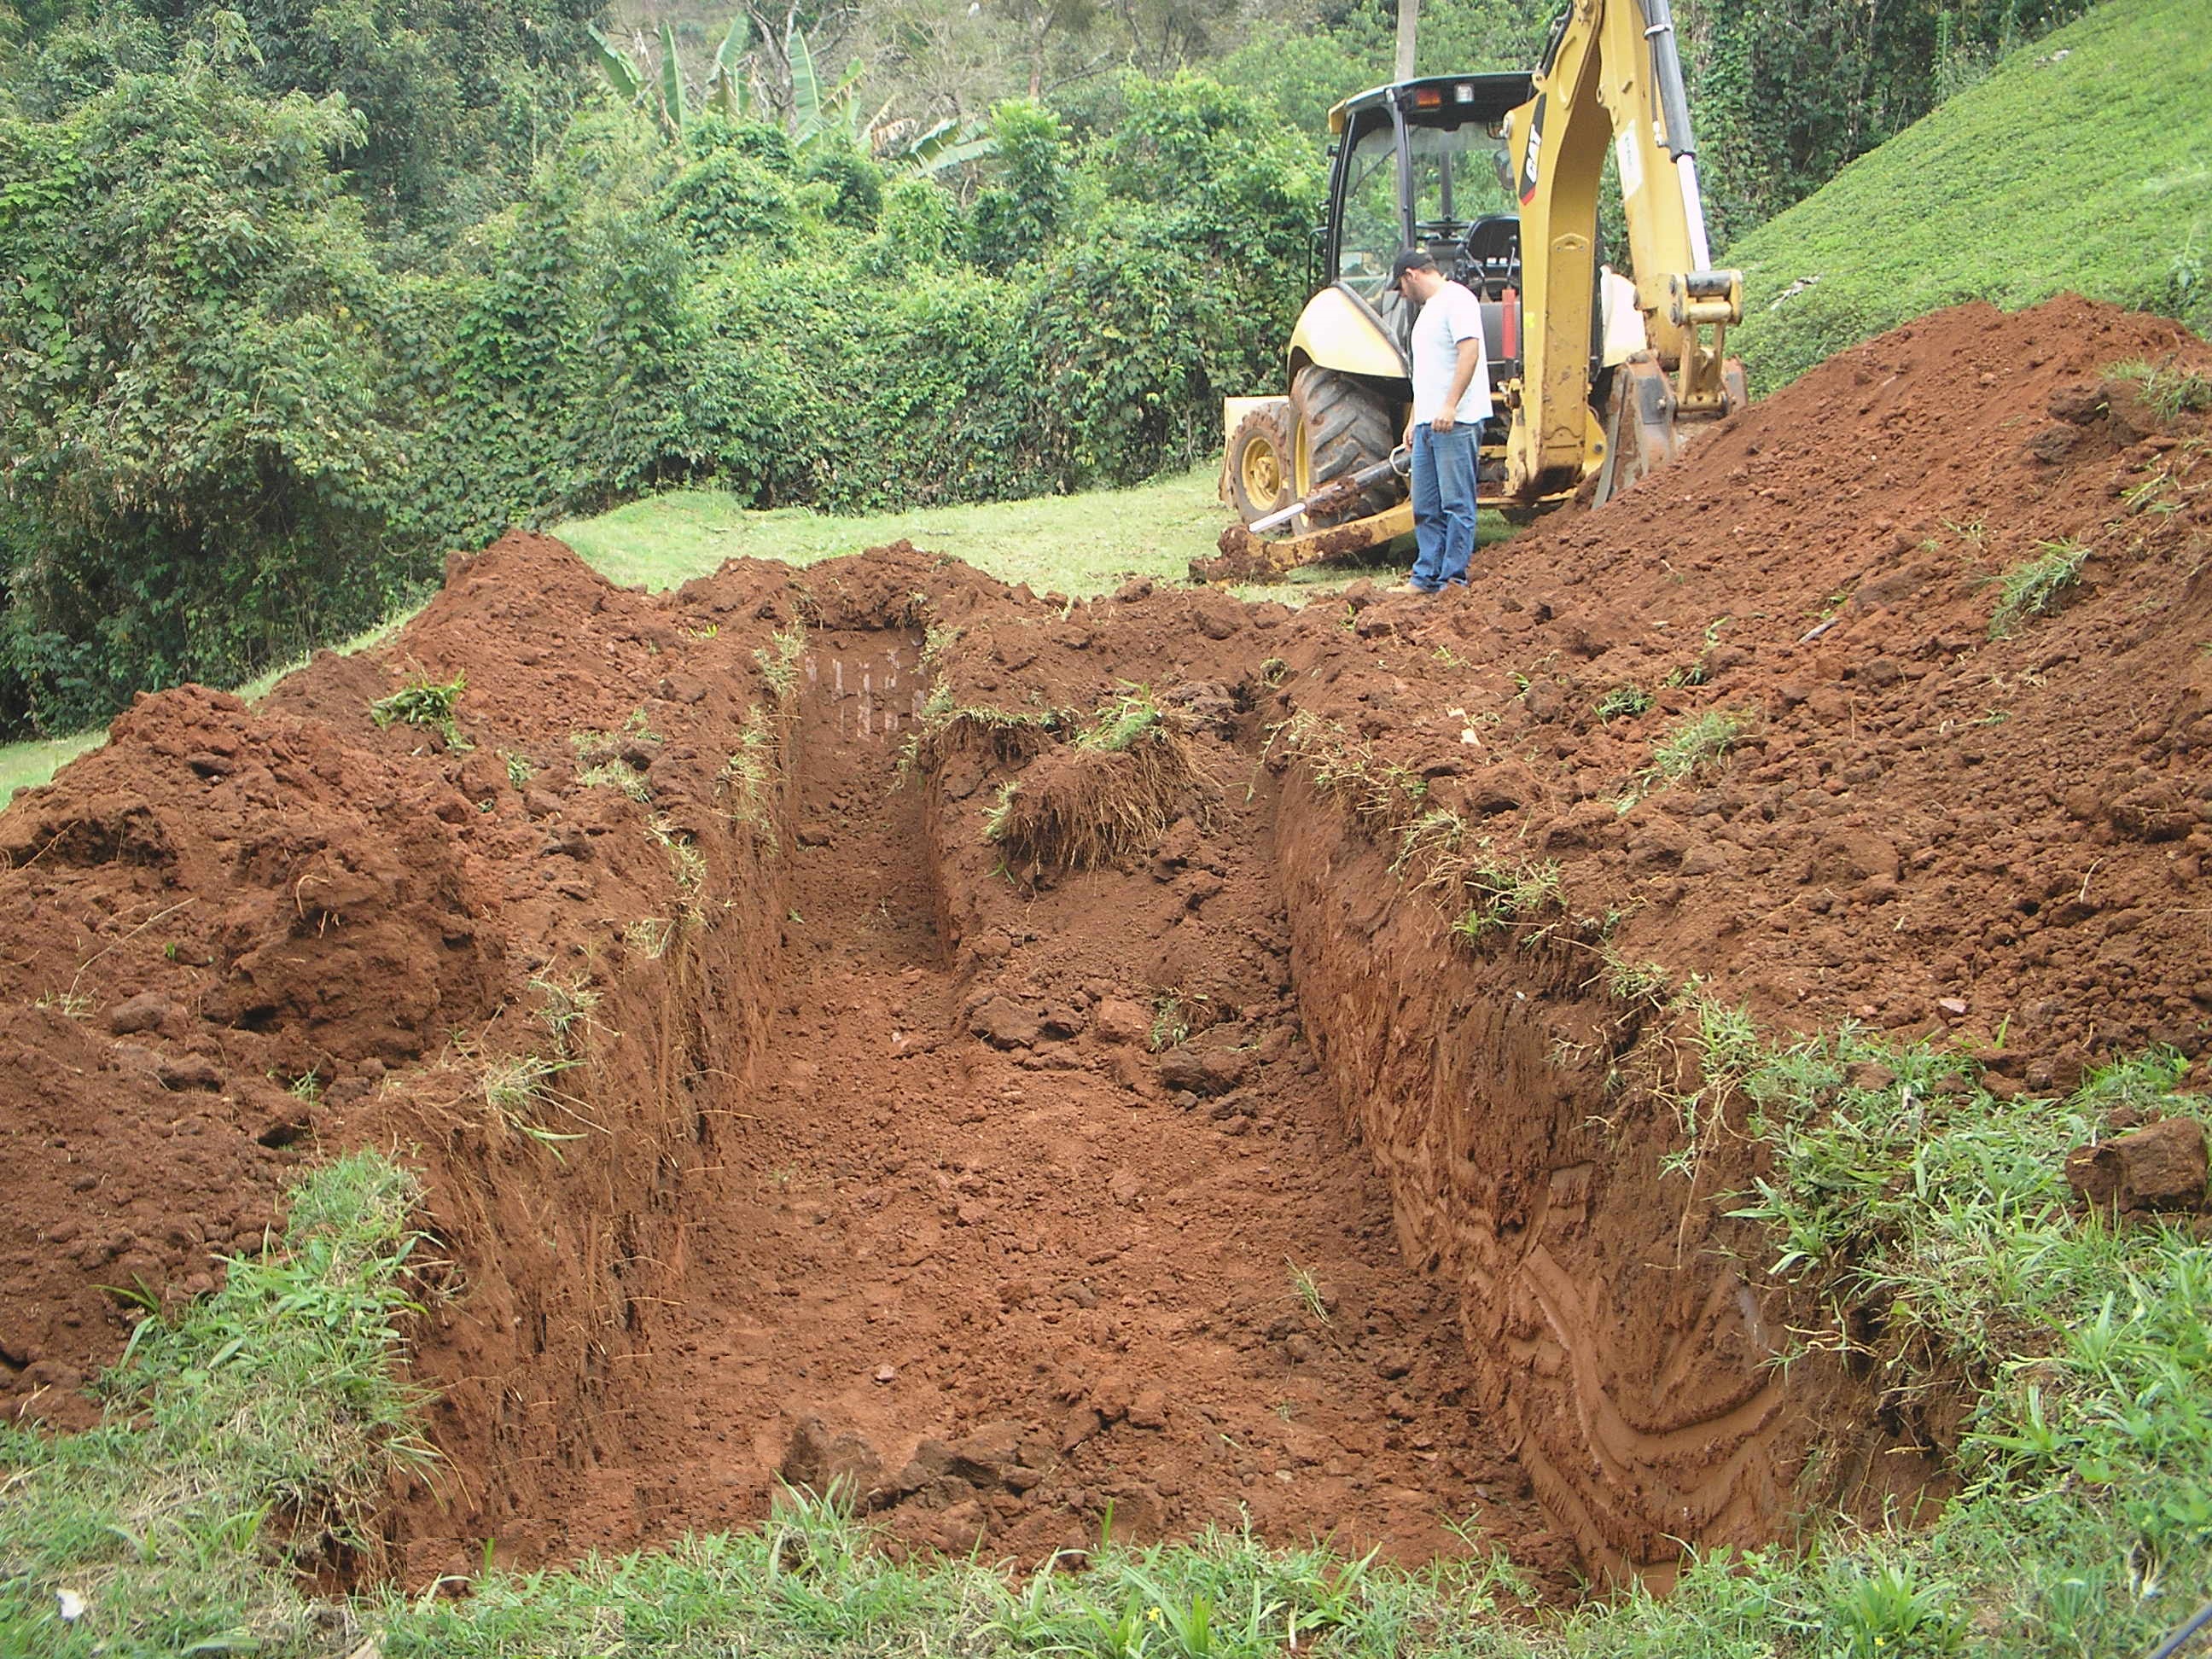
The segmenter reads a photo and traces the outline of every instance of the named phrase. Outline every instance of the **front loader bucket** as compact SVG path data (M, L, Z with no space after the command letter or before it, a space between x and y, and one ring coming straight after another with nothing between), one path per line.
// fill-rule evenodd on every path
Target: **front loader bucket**
M1290 569L1325 559L1385 544L1413 529L1411 503L1402 501L1381 513L1277 541L1267 541L1255 537L1241 523L1230 525L1218 538L1218 557L1192 560L1188 568L1194 582L1248 582L1272 580Z

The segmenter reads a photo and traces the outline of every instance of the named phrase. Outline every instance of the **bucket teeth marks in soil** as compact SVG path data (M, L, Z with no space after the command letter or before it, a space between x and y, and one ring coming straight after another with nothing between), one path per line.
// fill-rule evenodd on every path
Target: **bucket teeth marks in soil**
M2105 386L2113 363L2203 356L2173 325L2066 298L2014 316L1963 307L1856 348L1718 428L1663 477L1492 548L1471 590L1431 602L1360 586L1305 611L1146 584L1063 606L902 544L804 570L740 560L667 596L617 591L554 542L519 533L449 564L445 592L387 646L310 664L256 709L193 687L139 701L98 750L0 815L0 1152L13 1171L0 1215L0 1409L68 1425L92 1416L79 1384L123 1351L128 1301L176 1303L260 1241L299 1160L357 1144L417 1147L454 1283L411 1336L445 1471L382 1517L397 1571L416 1587L483 1559L550 1559L759 1515L778 1474L849 1484L907 1542L1036 1557L1115 1525L1149 1536L1250 1513L1265 1533L1424 1553L1466 1514L1534 1567L1666 1570L1675 1546L1765 1543L1828 1489L1869 1516L1942 1490L1941 1467L1884 1430L1881 1388L1820 1350L1771 1363L1819 1310L1762 1273L1772 1241L1725 1214L1752 1172L1747 1106L1703 1079L1680 987L1778 1033L1849 1020L1970 1048L1999 1092L2065 1093L2089 1064L2158 1042L2202 1053L2211 617L2212 445L2201 412L2160 420ZM1155 709L1190 763L1079 854L1065 826L1102 769L1064 751ZM456 687L448 734L369 714L408 684ZM1026 779L1054 811L1012 857L990 815Z

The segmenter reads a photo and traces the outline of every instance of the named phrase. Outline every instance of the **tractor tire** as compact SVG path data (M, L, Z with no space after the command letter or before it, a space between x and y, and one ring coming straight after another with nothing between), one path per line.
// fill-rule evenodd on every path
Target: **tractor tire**
M1295 376L1291 396L1297 419L1293 482L1299 497L1310 496L1320 485L1390 457L1399 435L1385 402L1347 374L1317 366L1308 366ZM1365 489L1358 503L1334 514L1309 515L1315 527L1363 518L1385 510L1404 497L1404 483L1398 479L1387 479Z
M1289 506L1295 498L1292 490L1292 416L1287 406L1279 402L1252 410L1241 420L1229 439L1225 463L1231 501L1244 524Z

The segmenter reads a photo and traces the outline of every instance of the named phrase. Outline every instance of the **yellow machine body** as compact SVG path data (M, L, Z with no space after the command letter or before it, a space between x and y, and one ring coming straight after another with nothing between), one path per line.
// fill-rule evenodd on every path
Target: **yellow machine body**
M1480 500L1517 515L1558 502L1591 483L1600 501L1675 457L1697 426L1744 404L1742 368L1724 354L1725 330L1741 317L1741 274L1711 269L1668 0L1577 0L1555 25L1540 64L1529 75L1429 77L1363 92L1329 112L1334 145L1323 284L1304 307L1285 352L1286 398L1226 400L1222 493L1248 524L1346 474L1344 399L1367 399L1366 450L1401 428L1411 395L1402 303L1388 287L1388 260L1399 246L1428 246L1442 268L1495 289L1484 310L1498 420L1484 434ZM1402 501L1377 501L1333 525L1298 521L1293 536L1272 544L1243 538L1246 564L1262 550L1270 568L1382 543L1410 529L1410 512ZM1608 151L1620 176L1628 233L1626 275L1599 263L1598 191ZM1326 392L1330 421L1317 423L1299 403L1300 375L1317 368L1334 378L1307 382L1307 402ZM1383 161L1395 167L1396 222L1382 206ZM1495 161L1499 189L1481 179L1477 155Z

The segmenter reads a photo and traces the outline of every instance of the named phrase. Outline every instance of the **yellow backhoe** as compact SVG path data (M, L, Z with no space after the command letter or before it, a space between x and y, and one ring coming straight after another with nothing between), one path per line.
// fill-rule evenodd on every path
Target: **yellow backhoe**
M1480 501L1518 517L1565 500L1589 483L1601 501L1674 457L1698 426L1745 404L1742 365L1723 355L1726 328L1741 319L1741 274L1712 270L1669 0L1577 0L1556 21L1534 72L1432 76L1375 88L1333 108L1330 193L1322 244L1323 284L1303 309L1286 350L1285 395L1226 399L1222 492L1240 518L1221 538L1221 557L1193 567L1200 578L1249 578L1387 542L1413 527L1404 478L1388 465L1412 398L1407 346L1413 313L1389 283L1398 251L1422 246L1480 299L1496 415L1481 433ZM1608 145L1617 169L1627 230L1627 271L1607 265L1599 251L1599 195ZM1252 526L1290 533L1264 541Z

